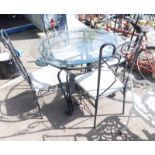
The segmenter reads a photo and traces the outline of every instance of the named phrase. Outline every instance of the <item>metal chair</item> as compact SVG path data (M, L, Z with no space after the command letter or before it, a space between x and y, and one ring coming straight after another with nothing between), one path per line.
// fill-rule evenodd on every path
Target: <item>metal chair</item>
M117 74L117 69L118 67L115 68L115 70L105 61L107 60L103 58L103 49L107 46L112 46L112 57L117 57L118 59L118 63L117 63L118 65L120 61L120 57L115 56L116 48L113 44L103 44L100 49L99 54L99 60L97 68L89 72L75 77L75 82L80 90L82 90L87 97L92 99L96 102L94 103L92 103L95 109L94 122L94 129L96 126L96 120L98 107L98 103L100 98L108 96L114 94L114 93L123 89L123 112L124 114L125 100L125 85L118 79ZM104 63L105 65L102 64ZM89 101L91 101L90 99Z
M154 106L155 102L155 84L145 80L141 82L141 84L142 85L139 91L141 91L141 95L138 95L135 89L134 90L135 83L140 83L140 81L137 82L133 77L131 78L130 78L132 89L131 93L126 94L131 97L133 102L133 105L130 111L130 112L126 126L125 130L129 124L129 121L133 112L138 116L144 120L147 124L155 128L155 115L154 117L155 110ZM122 129L121 132L124 131L124 129Z
M28 73L22 62L19 57L16 50L10 40L5 30L1 30L0 37L3 44L10 52L12 56L12 58L17 66L21 74L28 83L32 91L34 97L34 101L35 101L39 110L39 112L42 119L42 117L41 110L38 99L41 95L41 91L45 90L48 91L49 91L49 89L54 87L58 85L59 83L59 81L57 77L59 72L60 72L60 69L57 68L52 66L47 66L40 69L31 73ZM61 78L61 82L64 83L66 82L66 73L65 71L61 71L60 78Z
M140 80L135 80L137 79L133 76L128 76L128 80L130 81L131 89L131 91L127 92L127 94L126 95L132 99L133 104L129 114L128 119L126 123L126 127L120 129L120 134L121 134L127 129L131 116L133 113L134 112L138 116L144 120L144 122L154 128L155 126L155 115L154 117L155 110L154 106L155 102L155 87L154 80L152 81L148 79ZM133 67L138 65L138 58L139 54L143 51L143 48L137 48L133 57L132 63L131 66L131 73L133 68ZM144 36L144 34L140 34L140 35L137 40L137 41L140 47L143 38ZM139 73L141 76L141 72L140 72L138 67L137 66ZM138 85L139 89L133 89L137 87Z
M153 128L155 128L155 114L154 116L155 110L155 84L149 81L145 80L137 80L132 76L130 76L129 79L131 87L131 90L126 93L126 96L132 100L132 106L129 112L128 118L126 123L124 127L119 130L119 134L123 134L127 129L131 118L132 114L134 114L138 117L139 117L147 124ZM138 87L139 87L138 92L137 91L137 90L133 88Z

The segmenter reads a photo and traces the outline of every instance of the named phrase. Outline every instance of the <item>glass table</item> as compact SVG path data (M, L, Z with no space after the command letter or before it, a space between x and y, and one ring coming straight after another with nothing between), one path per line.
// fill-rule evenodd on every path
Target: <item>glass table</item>
M43 61L47 64L57 67L61 69L70 68L80 65L87 64L87 65L98 61L100 47L105 43L111 43L115 45L117 47L123 43L123 41L117 34L108 32L103 30L89 29L85 30L77 31L59 31L55 32L48 38L44 40L40 43L39 50L40 54L43 59ZM62 89L65 97L68 103L68 113L72 113L73 109L72 101L71 96L69 85L67 83L67 98L66 95L66 90L64 91L62 87ZM103 57L108 57L112 55L113 49L112 51L112 46L108 46L104 49L103 53ZM58 75L59 82L61 83L61 82Z
M120 47L118 46L123 43L123 41L117 34L108 32L103 30L89 29L88 30L78 31L58 31L54 33L48 38L44 40L40 43L39 50L40 54L43 58L46 63L57 67L68 67L77 65L86 64L98 61L99 51L100 48L102 44L107 43L111 43L115 45L116 47ZM103 56L106 57L111 56L111 51L112 46L108 46L104 49Z

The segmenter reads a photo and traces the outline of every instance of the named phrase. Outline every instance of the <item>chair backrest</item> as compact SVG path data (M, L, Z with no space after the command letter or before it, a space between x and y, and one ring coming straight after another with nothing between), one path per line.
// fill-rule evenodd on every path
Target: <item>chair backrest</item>
M133 50L134 54L131 66L130 72L128 73L131 73L135 64L136 64L136 61L140 52L141 52L141 48L144 35L145 34L141 33L140 34L137 38L134 45L134 49Z
M16 50L10 40L6 31L2 29L0 33L1 40L3 44L5 47L6 48L9 50L16 65L22 74L25 79L29 84L32 89L33 89L31 80L26 70L26 69L23 64L18 55Z
M113 57L116 56L114 57L118 58L118 63L117 68L120 62L121 57L116 57L117 56L116 53L116 48L114 44L108 43L107 44L103 44L100 48L99 55L98 73L98 77L97 90L97 96L99 95L100 83L101 71L102 63L105 63L108 67L113 72L115 76L115 78L114 82L115 82L117 74L116 75L117 67L114 71L112 68L106 61L103 57L103 49L107 46L112 46L113 49L111 50L112 52L111 56ZM129 77L133 70L133 68L135 64L140 51L141 51L141 45L143 38L144 34L142 32L138 37L134 45L134 50L133 48L134 55L133 59L129 72L128 76L125 80L124 85L126 85L128 83ZM109 88L110 87L106 88L109 89ZM104 93L106 91L105 89Z
M141 80L141 84L139 80L138 81L133 78L130 78L132 86L132 97L134 105L134 108L135 110L138 114L146 123L154 128L155 128L155 115L154 117L155 109L154 107L155 103L155 84L152 82L146 80ZM137 58L139 54L142 50L140 46L141 46L142 40L144 35L143 33L139 35L138 40L136 46L135 56L133 61L132 68L136 62ZM133 82L134 80L137 84L139 82L142 90L138 90L141 92L141 95L139 95L137 94L135 89L134 88Z
M110 65L108 65L108 64L104 58L103 55L103 49L107 46L112 46L113 50L112 48L112 56L115 56L116 52L116 48L114 44L108 43L106 44L104 44L100 47L99 56L98 71L98 75L97 90L97 96L96 94L97 98L98 101L98 99L100 87L101 73L102 64L105 63L106 64L108 68L110 68L113 73L115 74L114 71ZM109 88L109 87L104 91L105 93Z

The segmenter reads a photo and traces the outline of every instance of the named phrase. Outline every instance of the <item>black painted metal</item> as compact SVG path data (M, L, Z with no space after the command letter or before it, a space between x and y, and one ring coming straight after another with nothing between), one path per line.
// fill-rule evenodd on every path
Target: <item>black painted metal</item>
M135 23L132 24L135 24L133 25L134 26L134 29L130 39L130 42L131 42L135 33L136 30L136 25L138 24L138 21L139 21L139 15L137 16L136 21ZM128 49L130 49L130 43L128 47ZM135 26L134 25L135 25Z
M24 66L22 62L18 56L16 51L7 34L5 30L1 30L1 40L3 44L10 52L13 58L13 59L17 66L19 70L23 75L23 76L28 83L32 90L35 101L37 101L36 103L39 110L40 117L42 118L41 110L40 105L39 105L37 96L32 84L32 82L27 72L25 67Z
M61 80L60 75L63 70L62 68L58 73L58 75L57 75L60 85L61 88L66 101L68 106L68 110L67 108L66 113L67 115L71 115L73 111L73 106L72 95L70 89L69 77L69 73L67 69L65 69L66 73L67 73L66 80L66 89L64 89L63 84Z
M94 124L94 128L96 128L96 120L98 107L99 93L100 87L100 83L101 71L102 59L103 61L102 54L103 48L110 45L111 46L113 47L113 53L115 53L116 49L115 45L111 44L103 44L100 48L99 57L98 72L98 77L97 88L97 92L95 102L95 109ZM107 90L106 88L105 92Z
M116 30L116 25L118 17L116 13L115 21L114 30L114 34Z

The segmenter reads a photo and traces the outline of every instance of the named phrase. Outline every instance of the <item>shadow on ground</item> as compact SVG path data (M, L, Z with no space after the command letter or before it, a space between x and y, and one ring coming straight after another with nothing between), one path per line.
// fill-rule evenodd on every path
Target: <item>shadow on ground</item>
M151 141L154 141L155 139L155 133L153 133L151 134L148 130L144 129L143 132L147 138Z
M106 115L103 119L97 126L94 130L89 124L93 125L93 121L91 119L94 117L90 114L86 115L80 105L74 105L74 113L70 116L65 115L66 106L66 102L63 96L61 91L57 89L50 94L46 94L48 99L42 108L43 119L39 119L39 115L38 110L33 100L32 94L28 91L21 93L14 97L7 97L5 101L0 103L0 107L1 113L0 122L8 123L6 127L10 126L9 122L16 122L20 128L14 130L9 133L0 136L0 139L4 139L8 138L14 139L14 137L22 136L26 135L30 136L38 133L41 140L45 141L60 140L66 140L70 139L76 141L86 140L91 141L136 141L143 140L137 135L131 131L127 127L126 131L120 134L119 130L126 126L120 120L121 116L115 115L116 116ZM151 134L146 130L142 130L148 140L155 140L155 134ZM21 121L26 121L29 120L29 121L20 126ZM3 112L5 106L5 114Z
M0 122L17 122L25 120L31 118L35 118L39 116L38 110L36 105L33 100L32 92L30 91L26 91L10 98L7 96L4 101L1 101L0 104Z
M103 120L96 128L97 129L91 129L88 133L84 134L78 133L74 135L70 135L64 136L64 138L72 137L73 140L77 141L81 140L96 141L130 141L134 141L141 140L137 135L133 133L127 128L125 133L121 134L120 134L119 130L125 127L124 124L122 124L117 116L110 116ZM61 137L62 139L63 135L55 136L54 134L53 136L49 135L43 135L43 137L42 137L44 141L49 140L56 137L59 138Z
M84 117L83 111L77 106L75 106L75 113L77 114L70 116L66 115L65 112L67 106L64 98L63 97L62 93L60 90L56 90L56 93L55 91L51 92L57 94L52 99L53 94L45 94L50 96L48 98L50 99L47 103L43 105L42 109L43 119L40 119L39 116L38 110L36 105L33 101L33 98L32 93L27 91L19 94L14 97L9 98L6 97L5 102L1 101L0 104L0 122L6 122L9 128L10 122L14 122L18 123L19 121L19 127L18 131L15 130L11 133L5 136L1 136L0 139L2 139L17 136L45 131L60 129L65 129L67 124L80 117ZM23 121L23 122L29 120L30 118L30 121L23 126L20 126L20 122Z

